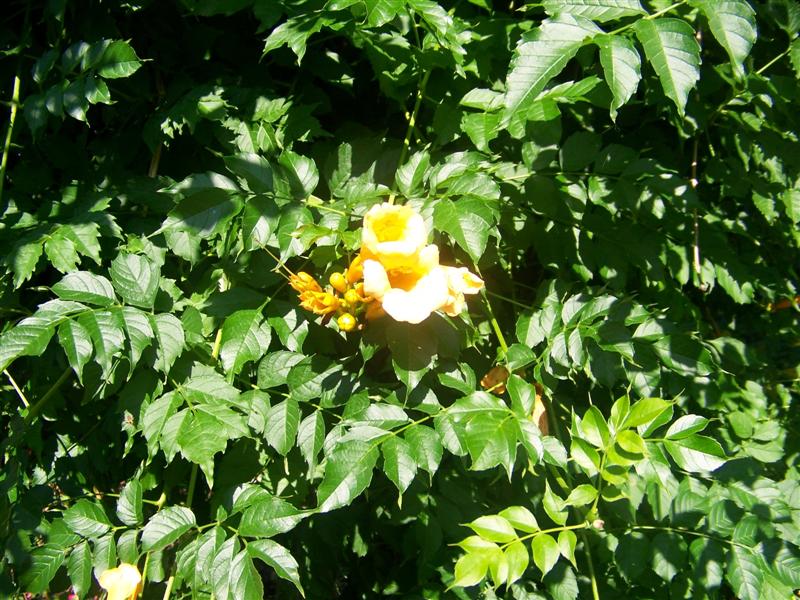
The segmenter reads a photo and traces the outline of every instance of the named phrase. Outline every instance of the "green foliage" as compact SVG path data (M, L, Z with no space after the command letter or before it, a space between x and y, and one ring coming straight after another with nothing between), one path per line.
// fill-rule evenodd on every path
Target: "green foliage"
M94 3L10 1L2 17L3 153L0 169L0 372L3 472L0 476L0 595L100 596L99 574L124 562L135 564L144 576L143 597L220 598L696 598L787 599L800 581L800 503L797 328L800 201L799 115L800 11L792 1L486 0L197 0ZM417 326L379 318L350 333L302 308L285 275L304 271L324 285L359 253L363 215L388 198L422 214L445 265L466 266L486 282L459 318L436 313Z

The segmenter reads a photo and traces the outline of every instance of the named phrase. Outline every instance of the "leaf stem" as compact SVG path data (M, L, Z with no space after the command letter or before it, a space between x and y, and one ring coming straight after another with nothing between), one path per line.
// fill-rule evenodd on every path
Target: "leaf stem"
M172 589L174 582L174 575L170 575L167 582L163 597L163 600L168 600L171 594Z
M9 124L4 145L2 157L0 161L0 210L3 210L3 203L2 201L7 164L10 151L15 123L19 105L20 85L21 81L18 71L14 78L12 97L10 108Z
M485 289L480 292L481 293L488 316L493 329L502 350L505 355L508 351L508 346L501 330L494 314Z
M429 69L424 73L417 91L417 95L413 109L409 117L407 131L403 143L398 161L398 167L402 166L409 151L411 137L415 127L418 114L429 78L432 70ZM395 186L397 182L393 182L391 194L388 199L388 204L393 204L396 196Z
M639 20L652 20L658 18L680 6L686 3L687 0L681 0L652 14L646 15ZM624 31L634 26L637 20L610 32L608 35L615 35Z
M21 400L25 408L29 408L30 405L25 395L16 382L8 370L6 368L3 372L9 380L9 381Z
M52 396L63 384L67 379L72 371L71 367L67 367L67 368L45 394L29 410L24 419L24 423L27 428L33 420L41 411Z

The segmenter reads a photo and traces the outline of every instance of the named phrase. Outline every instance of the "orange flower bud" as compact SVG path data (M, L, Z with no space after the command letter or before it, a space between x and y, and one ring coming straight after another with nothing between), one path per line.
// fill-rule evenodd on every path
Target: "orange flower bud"
M299 293L310 292L322 292L322 288L316 280L312 276L305 272L300 272L296 274L292 274L289 278L289 283L292 288Z
M362 279L363 277L363 258L360 253L352 262L346 271L346 277L349 283L352 284Z
M344 294L347 289L347 281L344 274L336 272L329 277L329 281L332 287L337 291Z
M354 306L359 303L365 301L359 295L355 289L350 289L345 292L344 297L346 303L352 306Z
M340 301L338 297L328 292L322 292L308 291L300 294L300 306L307 310L319 315L326 315L334 312L338 310L340 305Z
M354 316L348 313L344 313L338 317L337 322L340 330L347 332L351 331L357 326L357 322Z

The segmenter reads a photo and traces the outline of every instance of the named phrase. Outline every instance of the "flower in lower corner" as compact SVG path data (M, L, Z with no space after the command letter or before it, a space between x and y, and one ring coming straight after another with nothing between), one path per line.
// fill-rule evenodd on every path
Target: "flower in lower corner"
M138 568L134 565L126 563L121 563L118 567L104 570L99 576L98 581L101 587L107 591L107 600L134 600L139 592L142 578Z

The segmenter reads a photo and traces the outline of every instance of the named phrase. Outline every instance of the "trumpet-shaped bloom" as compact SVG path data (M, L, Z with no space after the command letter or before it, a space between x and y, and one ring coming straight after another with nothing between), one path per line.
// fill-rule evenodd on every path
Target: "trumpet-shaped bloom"
M142 577L136 566L126 563L121 563L118 567L103 571L98 578L99 585L108 592L107 596L107 600L133 600L137 594Z
M378 261L388 270L408 264L425 246L427 239L427 232L423 218L410 207L385 203L373 206L365 215L362 237L362 253L364 258Z
M465 306L465 294L476 294L484 287L484 283L482 279L463 267L459 268L451 267L443 267L446 272L449 292L447 301L442 308L448 316L456 316L461 313Z
M446 270L438 265L438 248L432 245L424 248L418 253L415 261L387 269L385 264L379 261L368 259L364 261L364 291L381 303L383 310L395 320L413 323L419 323L444 306L448 299L449 291L447 274Z

